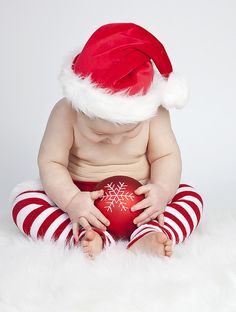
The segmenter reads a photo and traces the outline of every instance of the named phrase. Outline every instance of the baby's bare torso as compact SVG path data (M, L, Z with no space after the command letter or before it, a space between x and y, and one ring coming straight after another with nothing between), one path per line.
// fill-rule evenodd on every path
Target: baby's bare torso
M146 156L149 134L149 121L143 122L140 132L134 137L125 139L119 144L113 144L93 143L80 133L77 123L80 121L76 119L74 126L74 138L73 145L70 151L68 169L72 178L76 180L85 181L93 181L95 182L100 181L110 176L117 175L126 175L134 178L143 184L147 183L150 175L150 165Z

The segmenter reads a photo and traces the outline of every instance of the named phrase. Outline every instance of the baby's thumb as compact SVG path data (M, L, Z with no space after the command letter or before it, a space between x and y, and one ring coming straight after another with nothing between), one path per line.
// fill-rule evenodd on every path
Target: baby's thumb
M103 190L99 190L97 191L93 191L91 192L91 196L92 200L95 200L101 197L102 197L102 196L104 192Z

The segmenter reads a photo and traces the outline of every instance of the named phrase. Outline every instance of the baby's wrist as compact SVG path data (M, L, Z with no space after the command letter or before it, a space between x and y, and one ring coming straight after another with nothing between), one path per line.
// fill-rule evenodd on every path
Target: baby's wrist
M79 189L71 198L67 204L65 205L63 209L65 213L66 212L67 213L70 209L71 206L73 206L73 203L75 199L81 192Z
M170 191L168 187L169 186L167 186L164 184L160 182L157 182L153 183L160 192L165 199L166 197L167 202L170 196Z

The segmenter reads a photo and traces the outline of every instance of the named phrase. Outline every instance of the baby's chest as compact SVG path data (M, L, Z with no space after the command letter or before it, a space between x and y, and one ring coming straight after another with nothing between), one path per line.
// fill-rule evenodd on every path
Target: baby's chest
M91 142L84 137L80 137L75 140L74 145L72 151L74 155L80 159L80 160L89 164L103 165L122 164L129 164L137 162L138 160L146 154L148 142L148 134L142 133L134 138L125 140L119 144L104 144L100 143L98 144Z
M147 145L143 142L138 142L135 140L128 140L123 143L118 145L106 144L94 144L89 141L83 144L81 144L73 150L76 152L76 156L81 160L85 161L88 163L99 165L116 164L124 164L136 162L141 157L146 154L146 149Z

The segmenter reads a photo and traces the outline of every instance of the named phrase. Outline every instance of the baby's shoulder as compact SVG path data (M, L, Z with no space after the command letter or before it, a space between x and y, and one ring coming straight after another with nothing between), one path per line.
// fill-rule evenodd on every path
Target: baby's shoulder
M56 119L58 119L66 121L74 121L76 117L76 112L72 105L70 101L69 102L66 98L62 98L55 104L51 112L51 118Z
M171 128L171 123L169 111L162 106L159 106L158 109L156 116L155 116L149 120L149 125L150 131L152 131L156 133L159 133L156 131L161 131L161 130L165 131L167 128Z
M54 106L52 110L53 111L61 114L65 113L66 114L74 114L75 112L75 110L74 110L70 101L64 97L65 98L60 99Z

